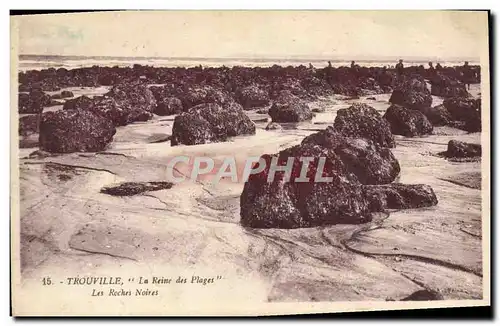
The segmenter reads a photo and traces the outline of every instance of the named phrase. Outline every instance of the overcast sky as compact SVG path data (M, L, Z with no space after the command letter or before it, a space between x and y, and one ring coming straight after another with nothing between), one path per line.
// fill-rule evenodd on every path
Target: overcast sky
M477 58L487 42L487 12L430 12L416 11L412 12L328 11L218 11L154 11L150 12L115 12L22 16L12 17L13 26L19 29L19 54L118 56L205 57L217 58L224 57L303 57L366 58L397 57Z

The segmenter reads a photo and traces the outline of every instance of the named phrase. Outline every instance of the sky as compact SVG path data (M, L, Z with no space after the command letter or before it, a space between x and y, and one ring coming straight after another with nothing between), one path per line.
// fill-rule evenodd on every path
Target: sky
M18 42L18 54L105 56L188 57L228 58L327 58L357 59L384 58L477 58L487 50L487 12L443 11L217 11L125 11L113 12L17 16L11 17L12 42Z

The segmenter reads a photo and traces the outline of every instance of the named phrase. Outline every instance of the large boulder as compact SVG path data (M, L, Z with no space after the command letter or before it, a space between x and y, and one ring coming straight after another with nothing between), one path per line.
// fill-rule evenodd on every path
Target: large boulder
M369 209L372 211L383 211L386 209L404 209L428 207L437 205L438 200L433 190L430 186L422 184L409 184L391 183L393 184L377 185L370 185L364 186L365 196L369 204Z
M18 112L21 114L37 114L42 112L44 107L50 105L51 99L49 95L40 90L36 89L28 93L19 93L18 98Z
M256 85L252 85L240 88L236 92L236 101L242 105L244 109L249 109L268 106L270 103L270 99L269 95L267 91L260 88Z
M271 117L273 122L298 122L302 121L311 120L313 116L311 111L308 105L305 101L294 95L288 91L282 91L278 97L275 100L268 113Z
M482 153L481 145L479 144L468 143L456 140L450 140L448 143L446 154L447 157L460 158L464 158L481 157Z
M400 165L390 149L376 145L373 141L365 138L359 138L347 137L343 134L339 134L337 130L329 126L328 128L304 138L302 144L308 144L317 145L328 149L334 152L337 157L342 161L348 171L354 174L362 184L383 184L393 182L400 173Z
M154 113L160 116L163 116L177 114L183 112L183 108L182 103L178 98L171 96L167 97L164 97L159 100L157 100L157 104Z
M453 120L464 122L464 129L470 132L478 132L482 130L481 126L482 122L481 117L481 99L477 99L454 97L456 98L448 98L444 100L443 104L450 113Z
M293 228L312 227L335 224L357 224L369 222L372 218L360 184L354 175L348 172L342 162L332 150L310 144L296 146L285 150L276 155L279 165L284 165L289 157L295 157L292 172L292 178L289 182L284 178L284 172L276 172L273 182L267 182L272 156L268 155L262 156L266 163L265 170L258 174L251 175L245 185L240 198L240 206L241 224L246 227L259 228ZM307 182L294 182L302 169L300 157L315 157L315 161L309 164L307 174L311 181ZM332 182L314 182L314 177L318 168L320 157L325 157L326 161L323 176L333 178Z
M467 97L470 95L467 91L465 85L459 81L451 78L441 74L439 74L431 79L431 94L436 96L447 97Z
M233 102L227 105L220 105L213 103L207 103L198 105L179 115L175 118L172 132L171 145L173 146L181 144L192 145L226 141L230 137L247 134L255 134L255 125L244 112L241 105Z
M334 122L334 127L336 131L346 136L355 138L359 137L368 139L381 146L386 147L395 147L395 142L388 122L372 107L363 103L356 103L346 109L341 109L337 111L337 115Z
M305 138L301 144L284 150L275 155L265 155L261 157L266 163L264 170L257 174L251 175L245 185L240 198L241 225L249 227L260 228L292 228L311 227L335 224L356 224L369 222L372 218L362 183L374 184L392 182L399 173L399 164L388 148L380 148L367 139L344 137L328 127L328 129ZM288 160L294 158L289 180L285 179L286 174L282 171L276 172L274 180L268 183L268 177L273 158L277 161L277 165L283 166L287 164ZM304 157L313 158L305 168L306 181L300 180ZM316 180L317 175L333 179L325 181ZM324 165L320 165L320 158L324 159Z
M111 142L116 130L111 121L89 111L77 110L61 110L54 112L48 112L43 115L40 122L40 134L39 139L40 149L50 152L57 153L84 152L94 152L103 150Z
M437 106L420 109L420 110L427 118L431 123L434 126L444 126L449 124L452 120L451 114L450 113L443 104Z
M117 103L120 107L127 111L141 110L151 112L153 112L156 106L156 101L154 96L150 89L144 85L140 84L127 84L119 84L114 86L105 96L113 98Z
M423 108L430 107L432 103L432 97L429 91L423 78L406 78L397 82L389 101L390 103L397 104L403 106L407 108L418 110Z
M389 123L393 134L400 135L407 137L412 137L424 135L432 133L433 127L425 115L419 111L408 109L398 105L392 104L387 110L384 117Z
M209 86L190 86L183 89L177 91L177 97L181 100L184 111L186 111L195 106L205 103L213 103L221 105L227 105L234 101L227 93L219 89Z
M96 96L92 98L84 96L69 100L63 105L63 109L68 110L74 110L89 111L108 119L112 121L115 126L122 126L139 121L146 121L151 119L153 115L149 110L145 110L143 106L140 105L136 106L126 100L120 99L117 100L113 97L106 95L102 96Z

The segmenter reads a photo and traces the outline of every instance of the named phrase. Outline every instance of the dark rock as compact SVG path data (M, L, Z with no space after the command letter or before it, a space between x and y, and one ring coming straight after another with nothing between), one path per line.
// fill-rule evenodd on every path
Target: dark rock
M151 90L147 87L141 84L118 84L113 87L105 96L113 98L117 103L119 107L126 111L132 111L132 109L139 109L144 111L153 112L156 106L156 101Z
M430 107L432 103L432 98L430 92L427 88L425 81L421 78L408 78L400 81L396 86L390 98L389 102L391 103L400 105L407 108L412 109L418 110L423 108Z
M438 292L433 290L429 290L425 289L427 290L419 290L404 298L399 301L423 301L440 300L444 300L444 297Z
M370 100L376 100L376 98L374 97L368 97L365 99Z
M158 100L157 101L157 105L155 109L154 113L160 116L164 116L176 114L183 112L183 108L182 103L178 98L174 97L163 97L162 99Z
M482 153L482 149L480 144L468 143L456 140L449 140L447 150L445 155L448 157L459 158L481 157Z
M100 192L103 193L115 196L131 196L151 191L156 191L166 189L170 189L173 185L173 183L167 182L125 182L118 185L114 186L103 187Z
M347 171L354 174L362 184L383 184L393 182L400 173L400 165L390 149L377 146L375 143L368 139L347 137L343 134L339 134L337 130L329 126L326 130L310 135L303 140L301 144L309 144L318 145L333 151L338 158L343 162Z
M464 129L470 132L478 132L482 130L481 125L481 99L459 98L449 98L444 100L443 104L450 113L453 120L461 121L465 123L464 125Z
M459 81L451 78L442 74L438 74L438 75L431 79L431 94L436 96L447 97L466 97L470 96L466 89L465 85Z
M431 123L434 126L442 126L449 125L452 120L451 114L449 112L443 104L437 106L420 109L420 113L421 111L427 118Z
M274 122L270 122L266 127L265 130L281 130L282 128L280 124Z
M115 126L122 126L126 125L129 121L128 117L133 108L123 108L114 98L106 96L97 96L92 99L92 103L87 110L104 118L112 121ZM81 108L84 109L86 104L82 104Z
M70 110L62 110L55 112L48 112L43 115L40 124L40 135L39 137L40 149L50 152L62 153L79 152L93 152L103 150L112 139L116 131L111 121L88 111Z
M245 185L240 198L240 204L241 224L246 227L259 228L293 228L312 227L335 224L356 224L368 222L372 218L363 195L360 185L355 176L347 172L344 165L332 151L310 144L296 146L280 152L277 156L279 165L284 165L289 157L295 157L290 183L285 180L283 172L277 172L272 183L266 182L272 157L268 155L261 156L266 162L266 168L259 174L251 175ZM316 157L315 161L309 163L307 176L313 180L319 165L318 157L326 157L326 161L323 176L333 178L333 182L293 182L300 173L302 166L299 157Z
M103 96L96 96L92 98L83 96L73 99L67 100L63 107L66 110L78 110L89 111L112 121L115 126L122 126L139 121L148 121L154 116L147 105L143 103L136 105L133 103L142 101L139 96L138 96L130 100L125 99L123 95L118 93L114 98L107 95ZM118 88L122 86L114 86ZM156 100L154 104L156 108Z
M69 98L74 97L74 96L73 92L65 90L58 94L55 94L50 97L53 99L58 99Z
M126 117L126 123L124 124L128 124L136 122L145 122L151 119L152 119L153 115L151 112L135 108L129 111Z
M404 209L428 207L437 205L438 201L436 196L433 190L430 186L421 184L409 184L391 183L393 184L377 185L368 185L364 187L365 196L369 203L369 207L371 211L383 211L386 209Z
M313 108L311 111L314 113L321 113L325 112L325 109L323 108Z
M387 110L384 116L385 119L389 122L392 134L401 135L407 137L412 137L424 135L432 133L433 127L425 115L419 111L408 109L398 105L392 104Z
M192 86L178 92L177 96L181 101L183 106L184 112L195 106L200 104L207 103L213 103L221 105L227 105L234 101L228 94L223 91L210 86Z
M244 109L252 109L252 108L268 106L270 103L270 98L268 92L260 88L256 85L252 85L240 88L236 91L236 101L242 105Z
M395 143L389 123L372 107L366 104L360 103L356 103L346 109L342 109L338 110L334 123L335 130L346 136L356 138L366 138L383 147L395 147Z
M40 90L34 90L27 94L25 93L19 93L18 98L18 112L21 114L37 114L42 112L44 107L49 105L51 101L51 97Z
M307 103L296 96L287 91L283 91L274 102L268 112L274 122L298 122L307 120L311 120L313 117L312 113Z
M20 136L28 136L32 134L35 134L39 132L39 125L40 117L39 113L34 115L27 115L19 118L19 126L18 131Z
M64 98L69 98L74 97L74 96L73 92L65 90L61 92L61 97Z
M265 155L261 157L267 164L261 173L250 176L240 197L241 224L248 227L261 228L292 228L311 227L335 224L353 224L366 223L372 219L362 183L384 183L393 181L399 173L399 164L388 148L379 148L367 139L345 137L337 133L331 128L305 138L301 144L284 150L275 155ZM277 161L279 166L283 166L293 157L293 165L289 181L285 177L285 173L281 171L277 172L273 181L268 183L268 177L273 156ZM299 180L303 165L302 157L314 158L307 167L306 182ZM324 182L314 180L319 170L323 177L331 177L332 181ZM320 158L324 158L324 167L320 167Z
M57 100L53 99L52 100L51 98L50 103L47 104L46 107L51 107L61 105L65 104L63 103L65 102L61 102Z
M71 110L75 109L79 110L81 109L85 110L89 109L89 107L93 105L94 101L90 98L84 95L73 99L66 100L66 101L63 105L63 109L67 110Z
M256 113L261 114L268 114L269 110L270 109L265 108L267 109L260 109L256 111Z
M201 104L192 108L188 111L176 116L172 130L173 132L171 141L171 145L174 146L179 144L192 145L226 141L230 137L241 135L251 135L255 134L255 125L244 112L240 104L234 103L224 106L213 103Z

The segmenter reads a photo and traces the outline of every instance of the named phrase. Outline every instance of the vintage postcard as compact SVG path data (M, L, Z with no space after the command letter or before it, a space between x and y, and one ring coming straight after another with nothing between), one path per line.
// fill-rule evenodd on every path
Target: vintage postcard
M12 314L16 316L250 316L490 305L490 153L489 12L481 11L316 11L128 11L19 15L11 16L11 259Z

